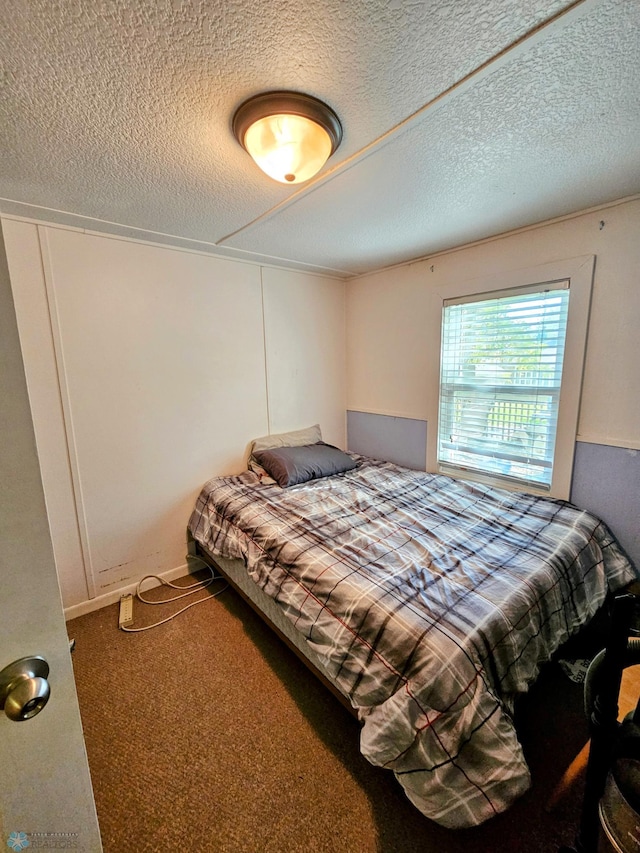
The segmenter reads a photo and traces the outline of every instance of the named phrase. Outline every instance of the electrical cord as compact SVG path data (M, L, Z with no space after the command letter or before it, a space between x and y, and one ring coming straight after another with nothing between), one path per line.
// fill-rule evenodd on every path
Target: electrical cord
M225 580L222 576L216 574L212 567L202 561L204 566L208 569L211 575L209 579L184 586L178 585L152 574L143 577L136 586L135 597L145 604L154 605L166 604L194 594L199 591L208 587L216 580ZM155 579L159 584L184 591L180 594L166 599L156 600L150 600L143 597L141 591L142 586L147 579ZM211 600L219 595L229 587L227 582L217 593L211 593L208 597L200 599L185 606L173 614L153 624L147 626L136 628L120 626L121 630L132 633L146 631L166 623L192 607Z

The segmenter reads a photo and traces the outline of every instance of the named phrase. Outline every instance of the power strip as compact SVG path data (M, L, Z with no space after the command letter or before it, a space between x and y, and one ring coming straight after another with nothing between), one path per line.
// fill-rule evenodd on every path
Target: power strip
M119 628L127 627L131 625L133 621L133 594L122 595L120 599L119 622Z

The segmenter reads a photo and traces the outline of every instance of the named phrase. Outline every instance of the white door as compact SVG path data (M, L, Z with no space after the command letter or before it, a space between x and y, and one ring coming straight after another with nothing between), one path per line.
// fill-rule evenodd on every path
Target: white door
M50 701L32 718L15 723L0 709L0 850L70 849L98 853L102 850L74 682L73 671L51 543L4 246L0 230L0 671L15 660L36 654L45 658L49 665Z

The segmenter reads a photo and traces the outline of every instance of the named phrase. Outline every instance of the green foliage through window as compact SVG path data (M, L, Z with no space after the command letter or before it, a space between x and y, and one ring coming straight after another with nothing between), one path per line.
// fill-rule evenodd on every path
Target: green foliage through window
M443 311L438 458L444 468L464 469L547 488L551 482L569 298L568 281L510 292L506 295L487 295L467 301L455 300L445 304Z

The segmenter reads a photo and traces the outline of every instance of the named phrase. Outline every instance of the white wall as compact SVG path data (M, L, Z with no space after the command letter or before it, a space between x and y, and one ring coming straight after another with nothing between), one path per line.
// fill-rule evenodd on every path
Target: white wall
M346 362L345 315L345 285L334 280L280 269L263 268L264 305L270 426L270 432L281 432L304 427L317 421L318 411L323 413L322 425L323 440L344 447L345 434ZM343 402L340 408L335 405L337 399Z
M596 262L578 435L580 441L640 449L640 361L637 354L640 323L640 291L637 284L640 265L640 200L636 199L468 247L350 281L347 286L347 355L348 367L347 408L351 410L422 419L437 407L438 364L431 359L429 343L440 324L439 290L476 278L487 278L513 270L589 254L596 255Z
M7 218L3 226L56 561L66 607L108 601L147 573L181 572L185 562L185 528L199 488L210 476L243 470L247 443L255 436L320 422L326 440L345 446L345 377L344 284L339 281L65 228L41 225ZM323 349L332 354L328 360L320 357Z

